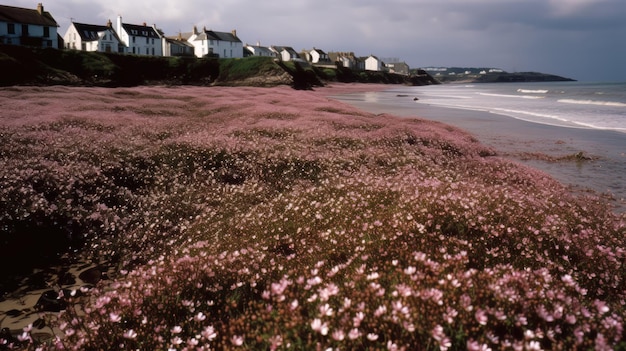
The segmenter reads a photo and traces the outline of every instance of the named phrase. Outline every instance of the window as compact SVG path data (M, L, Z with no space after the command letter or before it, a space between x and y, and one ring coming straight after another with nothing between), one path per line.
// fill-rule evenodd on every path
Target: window
M25 36L29 35L28 25L27 24L23 24L22 27L22 35Z
M146 44L147 44L151 43L149 42L149 38L146 37Z
M15 24L13 23L8 23L8 34L15 34Z
M136 38L134 35L132 38L132 42L135 43L136 39Z
M50 36L50 28L46 26L44 26L43 29L43 35L45 38L49 38Z

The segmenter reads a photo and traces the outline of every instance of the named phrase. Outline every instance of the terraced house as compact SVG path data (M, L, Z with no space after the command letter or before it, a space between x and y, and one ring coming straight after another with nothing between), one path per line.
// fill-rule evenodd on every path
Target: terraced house
M59 48L59 40L57 32L58 25L56 21L50 13L45 11L42 3L39 3L36 9L29 9L0 5L0 43L5 44L22 45L26 46Z
M125 48L123 43L114 30L111 21L108 21L107 25L95 25L72 22L64 36L65 48L72 49L76 49L84 51L91 51L108 52L123 53Z
M125 47L125 52L131 54L155 56L163 56L163 51L161 37L154 26L147 26L145 22L141 25L122 23L122 16L117 16L116 31L118 35Z

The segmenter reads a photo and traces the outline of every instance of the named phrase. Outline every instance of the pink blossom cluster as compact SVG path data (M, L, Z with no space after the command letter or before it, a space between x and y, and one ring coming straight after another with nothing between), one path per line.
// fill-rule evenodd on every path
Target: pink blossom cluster
M30 159L20 174L32 174L38 156L49 169L66 166L68 170L55 175L53 186L76 194L70 179L95 174L100 180L89 201L78 200L86 210L65 209L79 220L87 215L106 219L118 229L113 236L107 226L94 226L88 254L116 252L118 275L68 299L71 306L53 321L61 332L57 339L37 346L43 349L98 350L105 345L119 349L184 350L234 349L411 350L534 350L609 349L625 346L626 286L626 225L600 197L576 197L545 174L502 159L462 131L437 123L368 114L326 98L323 92L294 91L287 88L186 88L145 87L119 90L64 88L54 93L18 87L21 96L55 97L41 106L24 105L13 109L34 114L22 123L5 122L3 133L13 148L41 148L28 156L3 156L2 162L18 165L20 157ZM16 189L31 178L5 175L1 180ZM23 199L47 198L31 185ZM119 195L116 205L104 203L107 190ZM54 211L41 199L41 211ZM75 101L71 108L56 101ZM45 150L60 156L50 160ZM13 91L0 91L4 99ZM56 195L66 201L72 195ZM19 144L26 137L33 142Z

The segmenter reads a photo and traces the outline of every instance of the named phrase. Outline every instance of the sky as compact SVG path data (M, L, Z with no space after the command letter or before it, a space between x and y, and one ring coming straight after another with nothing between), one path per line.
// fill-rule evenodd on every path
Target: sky
M407 63L411 68L426 67L476 67L499 68L509 72L533 71L553 74L588 82L626 82L626 8L624 0L289 0L224 0L218 1L193 0L0 0L0 4L35 9L38 2L43 2L44 8L52 14L60 26L59 33L63 35L72 21L91 24L105 24L121 15L124 23L155 25L169 35L192 31L193 26L225 32L235 29L244 44L292 46L296 51L316 48L326 51L350 51L359 56L374 55L382 59L396 59Z

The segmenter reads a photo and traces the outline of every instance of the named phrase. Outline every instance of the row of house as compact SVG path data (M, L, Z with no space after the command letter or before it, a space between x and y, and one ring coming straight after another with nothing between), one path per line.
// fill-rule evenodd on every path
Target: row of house
M110 20L104 25L80 23L72 21L62 38L58 30L59 26L50 13L44 10L43 4L39 3L36 9L29 9L0 5L0 44L8 44L115 53L156 56L186 56L230 58L240 58L248 56L266 56L285 61L301 61L316 65L333 67L338 64L349 69L377 71L387 70L394 73L409 75L409 66L402 62L385 63L374 55L366 57L358 57L351 52L325 52L319 49L305 50L299 53L289 46L278 46L244 45L238 36L236 30L229 32L214 31L205 27L200 30L194 25L192 31L169 37L154 25L124 23L120 15L114 23Z

